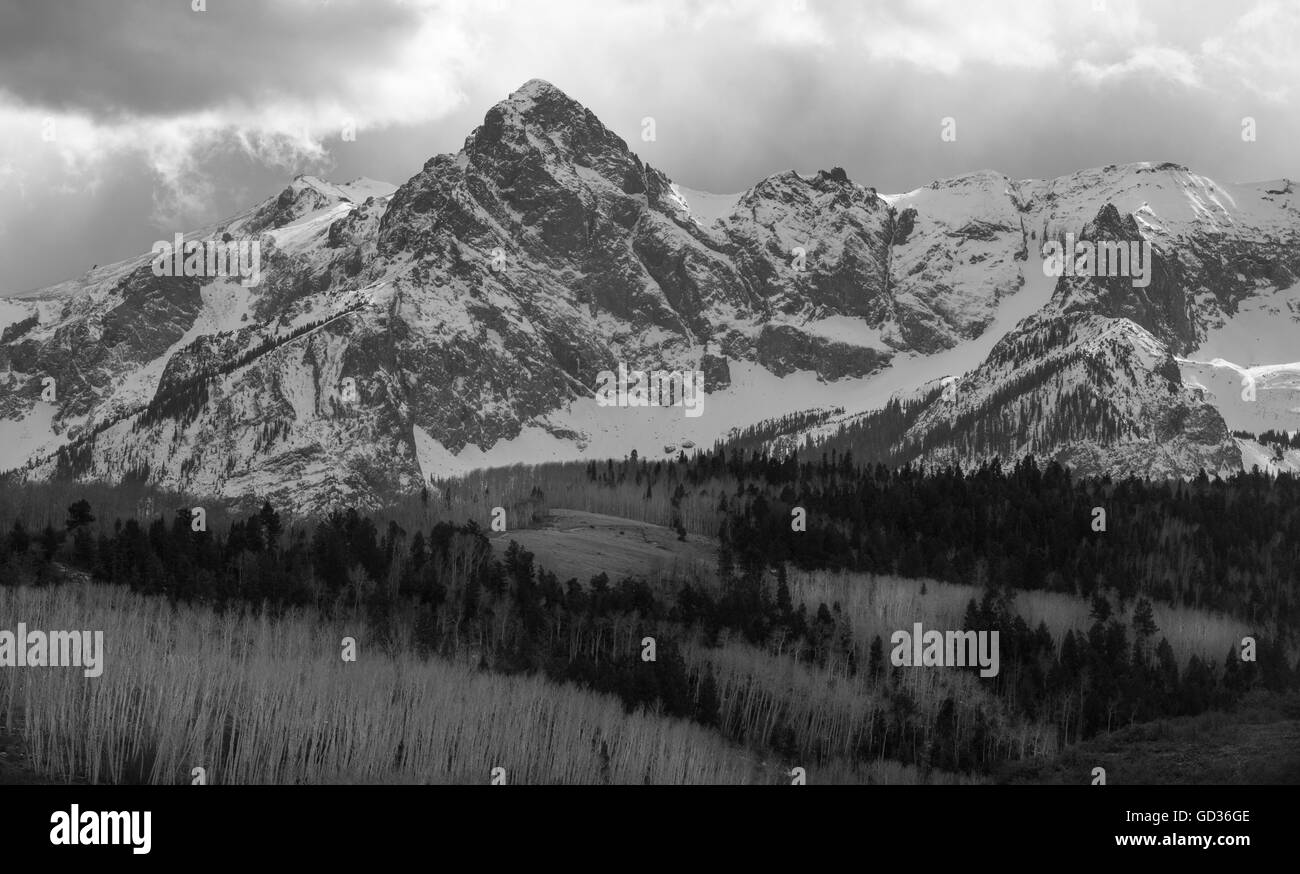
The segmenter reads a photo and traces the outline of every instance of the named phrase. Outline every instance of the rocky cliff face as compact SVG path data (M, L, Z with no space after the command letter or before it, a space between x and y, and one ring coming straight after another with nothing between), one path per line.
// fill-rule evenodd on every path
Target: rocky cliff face
M980 173L885 197L836 170L775 174L733 198L692 192L642 161L586 108L537 79L492 108L456 155L438 155L398 188L366 180L337 185L307 176L245 213L186 239L259 241L263 282L249 289L233 278L154 276L144 255L0 307L1 414L9 464L26 476L143 477L174 487L229 496L259 495L311 510L339 501L365 502L471 466L623 452L723 435L731 427L821 403L866 408L882 400L881 388L919 386L930 368L964 376L959 391L928 409L908 439L920 457L963 460L996 450L1050 452L1089 468L1173 471L1232 466L1234 449L1215 407L1183 384L1178 360L1232 320L1239 306L1292 281L1300 270L1299 219L1289 182L1226 189L1175 165L1110 167L1044 182ZM621 363L634 369L702 370L710 399L698 423L673 410L598 410L591 400L598 374ZM1126 277L1043 277L1040 247L1068 232L1086 239L1149 241L1156 252L1150 285L1137 289ZM42 396L51 376L58 395Z

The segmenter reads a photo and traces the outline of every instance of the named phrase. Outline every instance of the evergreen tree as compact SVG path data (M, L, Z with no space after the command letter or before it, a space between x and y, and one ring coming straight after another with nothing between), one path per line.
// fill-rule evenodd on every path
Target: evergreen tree
M785 563L783 562L777 565L777 589L776 608L779 614L783 619L788 620L793 611L793 605Z
M1155 624L1153 610L1150 601L1142 597L1135 606L1134 615L1134 627L1136 632L1144 637L1149 637L1154 635L1158 629Z
M279 514L273 508L269 501L264 501L258 516L258 523L255 527L259 527L265 539L265 548L270 551L275 551L278 546L278 542L282 532L282 526Z
M94 522L95 518L91 513L91 507L88 501L82 498L68 507L68 517L65 524L66 530L70 532Z
M1104 624L1110 617L1112 613L1111 605L1101 592L1097 591L1093 597L1090 615L1096 622Z
M27 553L31 539L25 527L19 519L15 521L8 537L8 546L10 552L21 555Z
M62 534L51 525L47 525L37 539L38 544L41 549L42 560L47 563L51 561L56 553L61 543L63 538Z
M883 641L880 635L876 635L871 643L869 655L869 673L873 680L879 680L884 667L884 648Z

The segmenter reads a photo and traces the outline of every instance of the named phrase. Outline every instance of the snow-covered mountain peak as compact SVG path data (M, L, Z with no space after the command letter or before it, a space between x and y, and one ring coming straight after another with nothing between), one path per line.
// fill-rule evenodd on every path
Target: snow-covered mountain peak
M601 169L603 164L635 161L625 141L606 128L592 112L559 89L544 80L533 79L488 110L482 123L465 141L464 151L469 160L493 164L530 155L549 163L571 163Z
M360 203L371 197L383 198L391 195L396 189L395 185L361 176L348 182L337 184L313 175L300 174L291 181L289 188L297 192L301 192L309 189L332 201L344 201Z
M526 82L508 96L506 100L521 106L530 102L538 100L560 99L576 103L564 92L549 81L539 78L533 78Z
M903 441L920 459L969 461L990 453L1051 455L1089 470L1178 472L1231 467L1247 451L1230 441L1219 407L1228 383L1246 372L1212 359L1249 363L1273 421L1293 413L1294 370L1277 369L1300 322L1295 276L1300 275L1300 223L1289 182L1225 186L1172 164L1115 165L1035 182L983 170L884 196L839 169L774 173L741 194L715 195L678 185L639 158L589 110L543 80L532 80L488 110L459 153L435 156L399 187L363 178L342 184L303 174L250 210L186 237L261 240L263 282L251 288L217 277L156 277L144 254L0 308L0 376L10 388L0 404L0 466L24 466L24 477L145 478L165 485L230 496L254 493L307 509L417 488L427 477L496 464L638 452L648 456L686 438L703 446L737 426L813 406L845 408L847 417L897 397L941 394ZM600 407L591 396L600 371L629 367L704 372L704 414ZM1135 287L1128 277L1054 276L1044 269L1043 242L1069 232L1080 238L1150 241L1159 253L1149 287ZM42 379L57 379L58 403L41 402Z

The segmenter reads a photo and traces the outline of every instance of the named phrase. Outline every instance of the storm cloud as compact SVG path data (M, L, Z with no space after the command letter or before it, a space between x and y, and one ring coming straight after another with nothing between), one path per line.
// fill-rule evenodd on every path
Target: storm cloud
M743 190L771 173L842 166L854 180L882 191L905 191L946 176L992 168L1018 178L1052 176L1085 167L1142 160L1175 161L1224 182L1296 176L1299 9L1284 3L1062 2L834 2L830 0L664 0L423 2L419 0L62 0L0 3L0 294L77 276L88 267L145 251L153 240L230 215L279 190L296 171L343 179L364 175L400 184L436 152L455 151L489 107L530 78L546 78L586 105L645 159L688 187L723 192ZM645 117L656 119L654 141L639 137ZM1255 140L1240 136L1245 118L1254 119ZM957 138L940 138L947 119Z

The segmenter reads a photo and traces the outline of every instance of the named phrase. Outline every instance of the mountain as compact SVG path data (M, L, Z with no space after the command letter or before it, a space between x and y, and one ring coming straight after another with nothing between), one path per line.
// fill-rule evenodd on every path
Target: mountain
M1225 186L1173 164L1114 165L1041 182L983 171L892 196L855 183L841 169L773 174L737 196L694 192L644 162L585 108L551 85L535 79L489 110L457 154L437 155L400 187L364 179L339 185L305 175L254 208L184 239L259 243L261 280L153 275L149 253L37 292L0 299L0 463L22 477L138 478L199 493L256 497L311 511L342 501L368 505L437 477L490 465L667 452L724 437L735 428L810 408L837 409L839 425L941 379L950 383L897 438L897 457L939 463L1035 453L1091 471L1179 475L1239 468L1262 450L1228 433L1242 403L1258 404L1271 428L1300 429L1297 343L1300 210L1291 181ZM699 417L679 407L607 407L596 396L602 373L627 369L701 371L707 391ZM1150 243L1149 279L1044 275L1044 242ZM1234 400L1225 373L1260 372L1253 401ZM814 436L801 426L783 434L792 441Z

